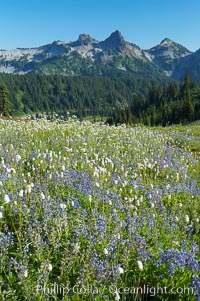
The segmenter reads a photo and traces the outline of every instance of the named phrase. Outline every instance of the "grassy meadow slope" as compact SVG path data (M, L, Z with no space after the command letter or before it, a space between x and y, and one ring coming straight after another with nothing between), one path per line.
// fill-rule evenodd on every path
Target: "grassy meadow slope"
M199 300L200 274L199 258L200 230L200 125L194 124L186 127L178 126L162 128L131 127L123 125L109 127L102 123L80 122L76 119L71 119L67 122L57 121L53 122L41 121L20 122L16 121L8 121L0 124L0 242L1 246L0 267L0 300L110 300L180 300ZM145 287L149 289L148 294L143 291Z

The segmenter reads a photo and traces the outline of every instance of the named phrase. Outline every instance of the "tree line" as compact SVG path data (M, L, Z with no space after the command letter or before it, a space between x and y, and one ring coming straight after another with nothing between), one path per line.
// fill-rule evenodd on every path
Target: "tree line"
M180 83L170 81L162 83L155 82L147 79L137 79L133 77L118 78L100 77L85 77L81 76L73 77L68 77L56 75L49 76L36 74L19 75L7 74L0 74L0 114L17 116L30 114L45 113L49 114L54 112L63 116L67 116L68 112L76 115L81 119L87 116L97 116L106 117L109 124L128 123L142 123L148 125L163 125L191 121L200 119L200 88L196 83L191 81L188 73L184 81Z
M69 77L57 75L48 75L30 74L24 75L0 74L0 84L4 83L7 87L9 91L10 115L21 115L45 112L49 113L53 112L64 115L69 112L83 118L89 115L94 116L102 116L107 117L111 116L114 110L122 109L134 101L135 94L136 92L142 95L148 95L148 90L152 83L151 81L138 79L130 77L124 78L96 77L85 77L81 76L73 77Z
M148 96L141 98L139 94L134 102L130 103L125 109L121 110L116 110L113 114L107 121L110 124L128 123L130 124L137 123L141 123L147 125L160 125L164 126L172 124L181 123L185 123L193 121L200 119L200 86L190 80L190 75L186 74L185 80L181 83L173 82L169 82L161 85L153 84L149 89Z

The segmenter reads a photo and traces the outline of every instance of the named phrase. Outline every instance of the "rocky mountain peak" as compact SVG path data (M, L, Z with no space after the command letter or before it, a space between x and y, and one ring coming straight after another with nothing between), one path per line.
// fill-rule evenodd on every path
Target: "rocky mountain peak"
M68 45L72 47L77 47L91 44L95 42L98 42L89 35L87 34L82 33L84 34L80 34L78 39L74 42L69 43Z
M167 49L172 51L176 58L177 57L181 57L190 54L191 52L186 48L180 44L177 43L168 38L165 38L165 39L161 41L161 43L153 48L151 49L158 49L162 51L166 52Z
M120 31L118 30L117 30L112 33L111 34L109 38L116 39L117 40L124 41L124 39Z
M94 42L94 40L90 35L86 34L80 34L78 40L79 43L82 44L88 44Z
M166 45L172 45L170 44L174 43L171 39L167 38L165 38L165 39L161 41L160 45L164 46L164 45L168 46Z
M117 30L112 33L111 34L108 38L101 43L103 47L103 48L107 48L114 49L119 51L123 49L125 45L125 41L121 33Z
M180 59L185 57L192 53L186 48L180 44L177 43L168 38L163 39L160 44L148 50L148 53L153 62L161 69L164 71L167 76L171 76L179 63Z
M119 45L123 44L125 41L121 33L122 32L120 32L117 30L112 33L111 34L111 35L105 40L110 41Z
M191 74L191 78L200 82L200 49L193 53L183 46L168 38L166 38L157 45L148 50L143 50L135 44L126 41L119 30L114 30L109 37L102 41L98 41L94 39L89 35L84 33L80 34L77 40L68 42L58 40L53 43L33 48L20 48L12 50L0 50L0 73L18 73L23 74L31 72L50 74L61 74L69 76L86 74L91 75L125 74L143 74L145 78L151 68L152 77L168 75L167 76L172 78L179 79L184 78L185 72L189 70Z

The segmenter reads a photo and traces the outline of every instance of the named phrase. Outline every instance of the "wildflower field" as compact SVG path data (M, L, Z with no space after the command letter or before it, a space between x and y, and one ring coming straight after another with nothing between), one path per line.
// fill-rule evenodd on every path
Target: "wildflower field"
M91 301L138 300L187 300L191 301L200 300L200 136L200 126L158 128L130 127L124 125L110 127L102 123L81 122L71 118L68 122L57 121L53 122L41 121L20 122L10 121L0 124L0 301L45 300L87 300Z

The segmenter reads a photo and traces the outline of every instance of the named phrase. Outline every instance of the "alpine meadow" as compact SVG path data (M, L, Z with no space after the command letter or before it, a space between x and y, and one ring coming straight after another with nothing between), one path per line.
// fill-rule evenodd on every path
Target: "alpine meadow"
M69 117L68 121L59 120L51 121L44 120L36 121L6 121L0 127L1 175L1 205L0 209L1 233L0 239L1 243L1 300L192 300L199 300L200 282L199 278L200 208L200 178L199 167L200 135L199 124L188 126L175 126L164 128L148 128L141 126L110 126L100 122L81 121Z
M191 4L185 0L151 1L113 1L72 0L42 1L7 0L1 3L0 68L0 301L200 301L200 60L199 17L200 3L196 0Z

